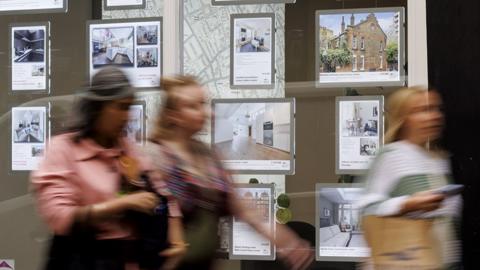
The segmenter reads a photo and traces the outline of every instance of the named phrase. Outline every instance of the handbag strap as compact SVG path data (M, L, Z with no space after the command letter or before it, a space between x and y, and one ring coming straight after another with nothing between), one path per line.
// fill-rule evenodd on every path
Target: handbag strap
M168 214L168 201L167 197L161 194L154 188L149 176L147 172L143 171L140 176L140 177L142 181L145 185L145 189L146 191L154 193L159 199L159 203L156 207L155 206L154 213L159 215Z

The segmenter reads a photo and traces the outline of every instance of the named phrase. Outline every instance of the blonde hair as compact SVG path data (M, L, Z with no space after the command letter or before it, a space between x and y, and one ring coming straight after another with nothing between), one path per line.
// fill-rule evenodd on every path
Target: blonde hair
M403 88L398 90L389 97L387 103L386 108L386 112L387 130L385 134L385 143L391 143L400 140L400 133L403 127L408 116L408 111L407 111L409 103L413 97L419 94L425 94L428 90L424 88L420 87L412 87L408 88Z
M177 110L178 97L175 95L175 91L177 88L189 86L202 86L195 77L186 75L177 75L172 77L162 77L160 84L161 89L164 90L165 94L162 98L163 100L163 104L158 116L155 128L150 139L154 141L159 140L172 138L174 130L173 131L174 123L170 122L168 115L170 112Z

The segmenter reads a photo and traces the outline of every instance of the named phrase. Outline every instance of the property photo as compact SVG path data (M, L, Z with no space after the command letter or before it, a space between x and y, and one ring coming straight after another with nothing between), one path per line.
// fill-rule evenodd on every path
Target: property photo
M137 40L137 45L156 45L158 42L158 27L157 25L153 25L145 26L141 25L143 26L137 26L137 32L136 30Z
M92 64L94 68L99 68L106 65L117 65L125 67L134 67L134 27L106 27L104 28L94 28L91 33L92 51Z
M214 135L214 142L215 146L226 160L290 160L290 145L291 127L290 102L282 103L221 103L215 104Z
M46 75L45 74L45 67L42 63L41 65L33 65L32 68L32 76L37 77Z
M27 110L12 110L12 125L14 129L13 132L13 143L44 143L45 127L45 112L42 110L29 109Z
M32 157L42 157L44 153L44 147L43 145L39 145L37 146L32 146Z
M379 106L379 101L340 101L340 124L341 132L343 137L362 137L366 136L373 137L378 136L378 124L379 118L378 114Z
M317 35L318 39L319 69L320 73L357 72L399 71L398 61L400 21L398 12L378 12L376 13L356 13L334 14L320 14L318 18L319 22L319 26Z
M266 191L262 191L258 189L240 189L239 197L243 205L248 209L257 213L263 223L269 223L271 214L269 213L270 209L270 203L271 197L270 193Z
M45 58L45 31L41 29L34 30L14 30L14 37L13 42L14 56L13 61L17 63L32 62L44 62Z
M271 26L271 18L236 18L235 21L235 44L236 52L239 53L265 52L269 52L271 48L271 35L272 31Z
M360 141L360 155L363 156L375 156L377 152L377 150L378 140L369 138L361 138Z
M354 206L362 194L363 189L359 188L320 188L317 209L319 221L319 247L356 248L368 248L367 244L363 236L360 219L361 215L359 210Z
M138 48L137 51L137 67L157 67L158 65L158 51L156 47L152 47L154 48Z
M130 108L129 120L125 128L125 133L126 137L137 143L141 144L143 141L144 125L143 127L144 121L144 107L141 105L132 105Z

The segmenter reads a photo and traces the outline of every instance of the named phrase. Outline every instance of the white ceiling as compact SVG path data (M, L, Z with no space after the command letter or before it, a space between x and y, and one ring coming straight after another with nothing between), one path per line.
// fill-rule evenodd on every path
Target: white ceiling
M250 125L252 122L254 113L260 110L265 109L265 103L229 103L231 104L225 103L227 104L216 104L215 109L215 118L221 118L228 119L231 123L245 125ZM251 116L248 119L246 116L247 114Z
M257 31L257 34L263 34L269 30L271 26L271 22L270 19L266 19L262 18L254 19L250 18L248 19L237 19L236 22L237 22L235 26L249 29L253 31Z
M324 188L320 190L320 194L321 196L326 198L330 201L337 204L350 204L356 202L361 196L363 192L363 189L359 188Z

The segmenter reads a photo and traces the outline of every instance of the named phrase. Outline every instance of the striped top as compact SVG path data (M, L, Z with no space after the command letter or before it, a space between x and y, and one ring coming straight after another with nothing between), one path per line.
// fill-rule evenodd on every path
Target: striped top
M167 188L175 198L179 205L181 211L184 216L195 211L197 207L213 212L220 215L226 215L230 214L230 204L228 199L233 191L233 186L230 180L230 175L223 167L215 152L209 149L205 145L203 157L206 166L205 175L198 175L188 169L192 165L182 159L169 147L161 143L148 142L146 149L153 162L153 166L156 171L156 180L161 183L165 183Z
M390 216L399 214L402 206L409 196L415 193L435 189L450 183L450 168L447 160L433 155L425 150L421 147L406 141L398 141L385 146L372 165L370 170L366 177L366 193L360 201L360 207L364 209L364 214L369 214L381 216ZM420 214L424 217L447 216L458 214L459 195L449 198L444 201L444 207L430 213ZM421 215L413 213L412 215Z
M372 165L366 177L366 194L360 199L358 207L363 210L363 215L390 216L398 215L405 201L414 193L431 190L444 186L450 182L450 168L447 160L427 152L424 148L406 141L399 141L385 145ZM406 217L417 218L435 218L433 232L439 242L444 265L449 265L460 260L460 245L454 229L454 218L460 214L462 201L460 195L446 198L439 209L424 213L425 212L408 213Z

